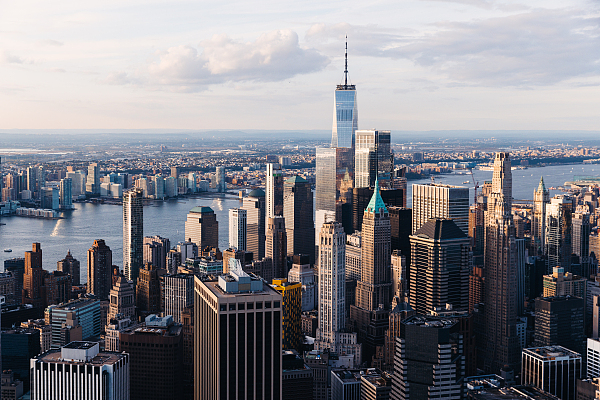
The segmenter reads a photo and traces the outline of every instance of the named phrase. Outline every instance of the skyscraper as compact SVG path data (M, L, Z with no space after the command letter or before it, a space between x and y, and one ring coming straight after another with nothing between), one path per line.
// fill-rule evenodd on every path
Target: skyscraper
M482 342L486 344L484 359L484 371L497 373L505 366L518 370L520 358L520 351L519 338L516 331L517 315L517 276L515 232L511 210L512 206L512 178L510 157L509 153L500 152L495 155L492 185L492 192L488 197L488 209L486 216L485 266L484 270L485 284L484 302L485 306L485 334Z
M266 217L269 218L276 216L283 216L283 186L284 178L282 172L281 165L277 163L267 163L266 170Z
M272 277L268 278L263 276L268 281L276 278L280 279L287 276L287 238L285 226L285 219L281 216L268 217L266 233L265 254L266 257L271 259L272 263Z
M347 41L346 43L345 60L344 79L344 83L336 86L335 94L333 120L331 148L354 148L355 132L358 128L358 114L356 88L355 85L348 84L348 74Z
M217 192L221 193L226 192L227 186L226 187L225 172L225 167L223 166L218 166L217 165L215 174L216 186Z
M282 359L282 298L280 294L260 280L246 274L239 264L227 275L221 276L217 280L205 280L195 277L194 344L194 400L236 399L240 398L281 400L282 393L281 377Z
M314 263L315 252L314 239L314 233L315 231L313 213L313 197L310 183L300 176L297 175L286 180L283 186L283 214L285 219L287 238L287 253L289 257L298 254L305 254L309 256L310 263Z
M23 295L22 304L31 304L35 307L43 306L41 288L43 284L45 270L42 269L42 251L40 243L32 243L32 251L25 251L25 265L23 277Z
M164 302L163 306L164 314L173 316L173 320L178 323L183 323L182 317L181 315L187 307L193 306L194 299L193 295L194 287L193 289L194 275L192 274L176 274L174 275L165 275L163 278L163 292Z
M522 356L522 384L535 386L547 393L563 400L573 400L580 398L577 394L577 388L580 384L578 382L582 376L582 372L583 366L581 353L577 353L568 348L560 346L546 346L544 347L539 347L523 349Z
M545 253L545 238L546 206L550 201L549 192L546 188L542 176L538 187L534 192L533 197L534 201L533 206L533 215L531 229L532 240L534 248L539 252Z
M458 226L450 219L430 219L410 237L412 250L412 263L410 271L410 304L415 311L420 314L428 314L436 308L443 307L450 303L454 308L464 310L469 308L469 275L471 263L470 240Z
M72 180L69 178L65 178L60 180L59 191L59 205L60 209L69 210L73 208L72 203Z
M385 330L388 326L388 319L392 296L391 289L391 230L389 214L379 191L378 181L376 181L373 195L364 213L361 235L361 276L357 284L355 306L350 306L350 318L358 333L358 337L364 347L365 360L370 360L375 351L376 347L384 345Z
M143 207L142 198L143 194L142 190L136 188L124 193L123 196L123 263L125 276L129 280L136 281L139 273L139 269L143 266Z
M272 287L282 295L282 316L283 320L282 325L282 343L283 349L294 349L301 351L304 340L301 330L302 298L302 284L298 282L289 282L285 279L277 279L273 280Z
M246 245L247 251L253 253L254 260L262 260L265 255L265 243L266 239L265 235L266 221L266 213L265 194L263 190L259 189L253 189L243 200L243 204L242 209L246 210L247 214L247 240Z
M109 294L112 287L112 252L103 239L96 239L88 252L87 276L88 280L87 285L87 292L95 295L102 300L109 298Z
M94 195L100 193L100 173L98 163L90 163L88 167L88 172L86 186L86 192Z
M547 273L551 273L554 267L561 267L570 272L571 263L572 245L572 220L573 204L570 197L563 195L557 195L551 199L549 204L546 207L545 240L547 261Z
M129 284L123 276L119 276L116 282L110 291L109 298L109 310L107 319L109 322L119 314L134 320L135 316L135 294L133 286Z
M170 249L170 240L157 235L150 237L143 237L143 263L151 263L157 266L157 268L166 269L166 260L167 254Z
M80 286L80 262L72 256L69 249L67 254L64 259L57 262L57 270L71 275L72 281L73 286Z
M139 275L136 288L136 305L139 313L144 317L153 314L159 314L161 311L161 278L167 271L163 269L159 269L152 264L146 263L139 271Z
M239 208L233 208L229 210L229 247L234 248L241 251L246 251L247 237L247 211L243 209Z
M355 181L354 188L373 187L377 179L380 186L388 188L391 187L391 179L393 168L393 153L391 152L390 143L391 135L390 131L368 130L356 130L355 163L354 161L355 170L354 179Z
M203 251L206 247L214 248L218 248L218 223L215 212L209 207L203 206L205 207L195 207L188 213L185 225L185 239L194 243L198 246L199 253Z
M454 186L439 184L413 184L412 199L412 232L414 233L431 218L448 218L453 219L457 226L462 229L464 233L468 235L469 207L469 189L465 187Z

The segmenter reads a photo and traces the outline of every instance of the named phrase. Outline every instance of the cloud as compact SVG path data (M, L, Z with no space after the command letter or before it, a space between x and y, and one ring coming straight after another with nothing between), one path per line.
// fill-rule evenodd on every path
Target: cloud
M149 85L168 87L172 90L186 92L204 90L210 85L232 82L274 82L284 80L297 75L311 73L321 70L329 63L329 59L314 49L305 49L300 46L297 34L290 30L278 30L260 35L254 42L241 42L223 34L214 36L210 39L202 41L199 49L189 45L176 46L156 53L157 57L145 67L131 75L123 72L115 72L106 77L106 83L117 84L142 83Z
M307 30L307 40L318 48L331 46L331 37L338 38L347 32L351 40L352 53L364 56L411 60L416 64L445 76L450 84L456 85L519 86L524 87L550 85L570 79L596 77L600 75L600 19L596 15L591 17L577 10L550 10L536 9L528 12L499 17L473 20L468 22L445 22L429 25L420 32L394 31L373 26L351 26L343 24L329 26L316 25Z
M29 62L26 59L16 56L12 54L7 51L4 51L2 55L2 59L5 63L12 64L24 64Z

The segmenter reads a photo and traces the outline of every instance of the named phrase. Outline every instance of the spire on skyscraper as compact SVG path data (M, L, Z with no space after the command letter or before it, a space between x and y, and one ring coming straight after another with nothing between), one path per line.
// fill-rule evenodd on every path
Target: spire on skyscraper
M543 175L540 180L540 182L537 191L538 192L542 193L546 191L546 188L543 179Z
M373 195L367 207L368 212L376 213L380 212L382 208L384 213L388 211L382 198L379 190L379 186L378 179L376 179L375 182L375 186L374 190Z
M348 66L348 59L347 48L348 50L347 41L347 36L346 34L345 51L345 71L344 69L345 82L344 86L347 87Z

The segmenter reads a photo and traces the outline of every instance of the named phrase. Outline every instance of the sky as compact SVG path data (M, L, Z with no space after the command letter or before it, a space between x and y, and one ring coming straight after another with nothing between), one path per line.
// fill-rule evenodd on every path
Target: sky
M600 130L600 0L568 0L382 0L362 1L350 0L262 1L110 0L94 1L0 0L0 129L225 129L318 130L331 128L335 85L343 81L345 35L348 39L349 80L358 88L359 128L420 131L435 130Z

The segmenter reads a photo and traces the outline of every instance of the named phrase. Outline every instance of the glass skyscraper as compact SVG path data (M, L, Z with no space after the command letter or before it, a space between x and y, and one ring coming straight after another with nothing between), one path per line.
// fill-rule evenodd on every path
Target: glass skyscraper
M354 147L354 134L358 127L358 119L357 96L355 86L346 84L342 85L337 85L335 93L331 147L343 147L350 148Z

